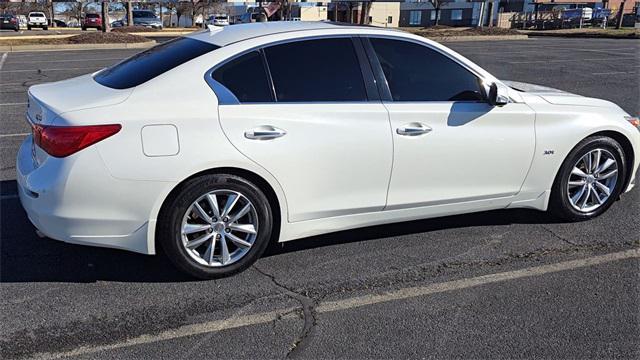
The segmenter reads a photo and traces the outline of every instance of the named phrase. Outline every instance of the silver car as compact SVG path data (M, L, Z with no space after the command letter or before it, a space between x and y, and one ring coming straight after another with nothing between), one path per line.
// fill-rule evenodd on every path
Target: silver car
M161 19L157 16L152 11L148 10L133 10L133 22L135 26L142 26L160 29L163 28Z

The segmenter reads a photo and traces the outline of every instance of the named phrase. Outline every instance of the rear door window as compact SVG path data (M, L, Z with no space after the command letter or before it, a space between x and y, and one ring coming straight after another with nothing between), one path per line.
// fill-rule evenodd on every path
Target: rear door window
M269 102L273 101L272 93L265 67L262 60L262 54L258 51L252 51L228 62L217 69L212 74L213 78L228 89L241 103L254 102Z
M123 61L100 72L94 76L95 81L105 86L116 89L125 89L137 86L165 72L204 54L219 48L219 46L198 40L184 37L163 43L133 56Z
M365 86L360 66L352 40L348 38L331 38L297 41L268 47L264 50L270 71L278 102L321 102L325 101L340 102L348 102L367 101Z

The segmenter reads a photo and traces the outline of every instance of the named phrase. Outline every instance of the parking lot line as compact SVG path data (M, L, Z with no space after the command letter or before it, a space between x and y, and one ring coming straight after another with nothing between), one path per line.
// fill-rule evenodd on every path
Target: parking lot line
M616 57L612 58L600 58L578 59L566 59L544 60L518 61L512 61L507 63L514 64L533 64L537 63L564 62L573 62L596 61L607 61L630 60L636 60L636 57Z
M22 102L20 103L4 103L0 104L0 106L14 106L23 105L27 105L27 103L26 102Z
M18 62L20 63L59 63L76 62L97 61L103 61L120 60L124 59L121 57L118 57L114 58L102 58L80 59L75 59L53 60L39 60L23 61Z
M0 59L0 70L1 70L5 62L7 57L8 57L8 53L3 53L2 57Z
M104 66L94 66L92 67L68 68L63 68L41 69L35 69L13 70L0 70L0 73L7 73L26 72L35 72L56 71L66 71L81 70L85 70L102 68Z
M30 134L31 133L15 133L11 134L0 134L0 138L11 137L15 137L26 136Z
M345 310L394 301L404 300L446 292L460 290L485 285L555 273L604 264L620 260L640 258L640 249L633 249L619 252L545 265L451 281L390 291L382 294L354 297L341 300L321 302L315 309L316 313L326 313ZM92 346L83 346L76 349L64 352L36 354L35 358L50 359L91 354L111 350L152 343L202 334L215 332L247 326L263 324L271 322L284 314L287 314L296 309L289 308L213 321L197 324L187 325L153 335L143 335L120 342L111 344Z

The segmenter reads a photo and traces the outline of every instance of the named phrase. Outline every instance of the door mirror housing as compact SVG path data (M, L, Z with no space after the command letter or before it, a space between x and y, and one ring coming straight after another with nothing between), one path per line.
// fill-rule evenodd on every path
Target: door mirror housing
M489 87L487 98L488 103L493 106L501 106L506 105L509 101L508 90L504 85L493 82Z

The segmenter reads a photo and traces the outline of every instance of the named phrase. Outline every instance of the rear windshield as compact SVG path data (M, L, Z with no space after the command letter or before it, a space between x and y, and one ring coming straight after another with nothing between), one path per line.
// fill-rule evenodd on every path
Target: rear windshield
M44 14L42 13L30 13L29 16L38 17L44 17Z
M99 18L99 15L97 14L88 14L87 13L86 18Z
M173 68L204 54L219 48L219 46L198 40L183 37L163 43L133 56L100 72L94 76L95 81L105 86L116 89L125 89L137 86Z

